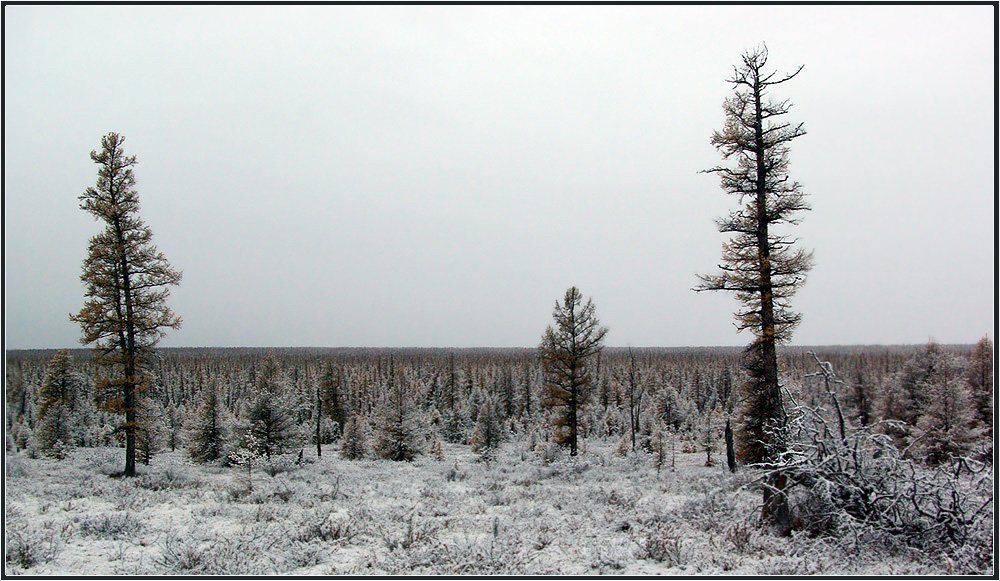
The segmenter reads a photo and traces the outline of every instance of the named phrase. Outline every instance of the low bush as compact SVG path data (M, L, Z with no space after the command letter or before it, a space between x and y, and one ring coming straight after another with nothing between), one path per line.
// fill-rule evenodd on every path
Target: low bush
M670 523L660 520L655 520L647 525L645 533L639 544L640 548L638 557L642 559L651 559L665 564L670 567L675 567L686 563L688 554L685 550L682 536L676 532Z
M113 513L96 516L88 517L81 521L79 530L81 535L98 539L121 540L133 538L143 531L144 525L138 518L127 512L113 512Z
M788 424L777 436L788 445L776 463L760 473L756 483L787 503L790 516L788 530L802 530L813 536L842 539L855 545L846 549L856 551L860 544L888 545L897 542L948 559L955 573L968 574L993 573L992 548L994 478L992 466L966 458L955 458L932 469L923 467L904 457L886 433L892 427L889 421L852 429L842 416L833 418L822 408L799 405L787 394L791 404ZM841 409L834 393L830 392L837 410ZM783 488L773 485L784 481Z
M138 477L136 483L138 487L154 491L197 488L201 485L200 481L190 476L186 471L173 466L170 466L160 471L144 474Z

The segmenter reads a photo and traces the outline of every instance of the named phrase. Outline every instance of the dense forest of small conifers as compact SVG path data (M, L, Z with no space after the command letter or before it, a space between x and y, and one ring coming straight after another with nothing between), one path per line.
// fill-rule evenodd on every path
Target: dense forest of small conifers
M250 411L247 403L259 395L261 369L268 357L276 361L285 410L296 425L292 448L336 443L352 417L362 417L376 431L384 421L381 412L397 392L397 403L418 426L426 443L437 437L456 443L473 443L479 415L488 401L504 436L521 433L548 439L551 425L537 349L520 348L452 349L304 348L164 348L148 369L149 380L141 398L157 412L145 416L143 429L152 436L144 444L147 453L185 447L185 428L212 385L234 428L229 435L234 448L242 436L238 432ZM623 437L628 435L630 407L635 411L638 444L649 449L658 430L668 429L688 451L717 447L725 420L740 421L741 348L605 348L592 363L593 384L581 416L581 437ZM924 346L876 346L784 347L781 352L782 383L799 403L830 406L821 385L807 376L817 371L812 352L822 361L829 361L843 383L836 384L846 416L854 423L873 423L892 414L900 415L896 394L919 358L938 352L951 353L965 362L965 373L972 373L973 345L940 346L932 343ZM53 350L6 351L7 448L32 449L47 367L57 352ZM121 419L96 406L108 396L94 393L95 380L101 372L90 350L70 350L75 384L70 421L75 446L116 445L115 430ZM918 418L921 410L915 409L905 417ZM928 405L911 398L911 406Z

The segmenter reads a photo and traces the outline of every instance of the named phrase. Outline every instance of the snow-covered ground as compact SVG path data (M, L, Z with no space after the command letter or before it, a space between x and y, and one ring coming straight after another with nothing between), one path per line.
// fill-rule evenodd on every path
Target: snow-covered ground
M110 476L123 467L123 449L77 449L67 460L33 459L8 452L5 461L5 572L41 575L252 574L315 575L344 574L711 574L720 575L837 574L934 574L950 572L942 559L907 549L864 546L798 534L781 539L755 529L760 494L746 487L749 473L727 474L722 466L704 467L705 455L677 453L675 470L667 466L658 473L651 457L641 454L624 458L613 453L617 442L586 440L583 455L574 459L528 449L526 442L507 442L491 464L479 463L466 446L445 445L443 462L423 455L411 464L379 460L345 461L329 446L319 459L307 448L303 465L294 465L294 456L253 473L250 482L234 469L193 464L182 451L161 453L132 480Z

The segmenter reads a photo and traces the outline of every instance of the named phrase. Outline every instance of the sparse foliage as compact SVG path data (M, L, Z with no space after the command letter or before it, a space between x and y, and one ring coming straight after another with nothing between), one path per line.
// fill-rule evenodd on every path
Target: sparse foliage
M630 449L635 452L636 446L636 436L639 432L645 392L645 387L639 371L636 367L635 356L630 346L628 350L629 360L629 367L622 382L625 392L624 397L628 415L630 443Z
M557 301L553 313L555 324L546 329L539 348L542 364L546 374L547 397L543 404L556 409L557 440L569 447L571 456L577 455L580 408L588 401L590 395L591 379L588 361L603 348L603 341L608 329L600 326L591 300L581 307L582 295L576 287L572 287L566 292L562 305Z
M258 439L252 430L247 430L242 439L242 444L236 449L229 453L228 458L230 464L236 468L236 473L238 479L242 479L243 470L246 469L246 484L248 489L252 491L252 474L254 468L263 466L267 461L264 452L265 444Z
M95 387L107 396L102 404L108 409L124 415L126 420L121 427L126 437L125 475L134 477L138 395L145 388L143 368L157 342L165 335L164 328L178 328L182 321L166 305L170 286L180 284L182 274L171 267L162 253L152 244L152 233L139 216L139 201L132 168L136 163L136 156L126 156L122 146L125 138L115 133L110 133L102 139L102 150L91 152L91 159L99 166L97 183L80 196L81 207L104 224L105 230L91 239L81 278L86 286L86 302L80 312L69 317L82 326L82 344L94 344L96 361L106 371Z
M775 101L768 96L771 88L794 78L802 68L784 76L765 70L769 54L765 48L745 52L730 81L735 93L723 103L726 119L723 129L714 133L711 141L725 159L734 159L734 167L719 166L706 171L719 175L723 190L737 197L743 206L717 222L720 232L732 234L732 238L724 244L719 274L700 276L702 283L696 290L732 291L745 307L736 313L737 328L751 330L756 337L745 353L744 366L748 374L745 388L746 408L739 436L739 455L744 462L768 461L774 443L767 441L768 426L782 418L776 345L789 339L801 316L791 310L789 300L805 280L805 273L811 268L811 253L794 247L795 240L775 231L776 226L798 223L797 213L809 209L798 182L790 181L788 173L789 142L805 134L802 124L794 125L780 118L791 109L788 101Z

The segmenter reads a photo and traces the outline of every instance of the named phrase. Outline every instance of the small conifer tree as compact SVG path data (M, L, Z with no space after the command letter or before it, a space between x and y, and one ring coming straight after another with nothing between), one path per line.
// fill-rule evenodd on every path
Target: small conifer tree
M341 444L340 453L343 458L349 460L355 460L363 458L368 455L368 430L367 423L363 417L358 415L353 415L347 420L341 440Z
M136 442L137 461L148 466L153 456L161 450L166 439L169 427L166 421L166 413L162 404L152 398L142 396L137 407L137 419Z
M500 417L497 412L496 406L492 398L486 398L481 405L477 418L476 426L471 437L472 449L484 460L488 462L493 460L500 445L505 435Z
M78 434L75 433L75 417L78 412L78 394L82 385L82 378L71 370L72 357L67 350L57 351L47 366L41 386L38 393L38 419L34 435L36 443L41 453L60 459L64 458L75 446Z
M963 358L951 353L941 353L935 366L936 373L920 386L927 395L924 406L915 425L920 439L914 443L928 464L938 465L954 457L967 455L972 449L972 445L981 435L980 429L975 427L976 420L972 397L966 380L967 366Z
M379 457L395 461L411 461L424 450L424 431L417 411L411 401L401 377L396 377L395 370L390 370L388 392L378 412L378 423L376 428L375 451Z
M188 451L193 459L198 462L212 462L225 457L226 444L232 419L219 396L218 383L212 379L203 389L200 395L201 403L189 416L185 425L185 437Z
M299 445L302 433L298 424L299 398L292 392L288 379L282 371L273 353L269 353L264 359L261 369L257 375L254 392L246 404L243 417L248 432L253 434L260 447L260 451L269 461L273 455L280 455Z

